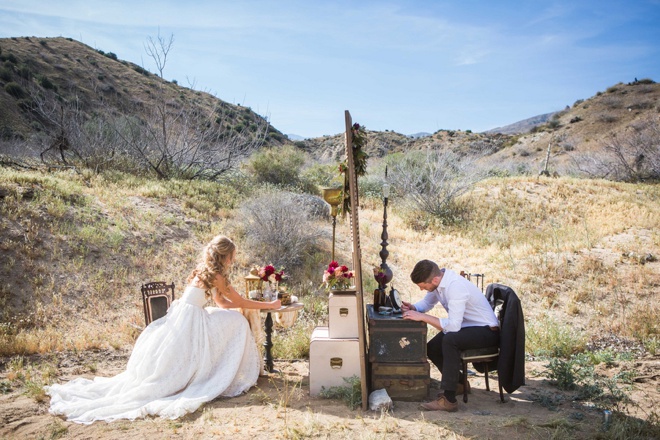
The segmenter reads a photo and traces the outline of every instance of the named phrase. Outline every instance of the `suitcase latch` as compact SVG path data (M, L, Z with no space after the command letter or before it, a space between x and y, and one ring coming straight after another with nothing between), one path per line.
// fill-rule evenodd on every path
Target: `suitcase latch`
M342 367L343 363L343 359L338 357L334 357L330 359L330 364L331 368L335 369L339 369Z

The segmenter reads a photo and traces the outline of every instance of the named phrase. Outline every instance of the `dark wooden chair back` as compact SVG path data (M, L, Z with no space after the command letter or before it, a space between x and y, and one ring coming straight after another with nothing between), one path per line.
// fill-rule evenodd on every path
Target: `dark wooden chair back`
M150 282L142 285L141 290L142 294L145 319L145 325L149 325L153 321L166 315L171 304L174 299L174 283L168 284L164 282Z

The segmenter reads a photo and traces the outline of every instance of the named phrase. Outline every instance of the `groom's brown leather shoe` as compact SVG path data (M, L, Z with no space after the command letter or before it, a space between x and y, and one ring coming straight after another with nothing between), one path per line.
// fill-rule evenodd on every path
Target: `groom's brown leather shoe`
M452 403L448 401L444 395L436 400L429 402L420 404L426 410L433 411L437 411L456 412L458 409L458 402Z

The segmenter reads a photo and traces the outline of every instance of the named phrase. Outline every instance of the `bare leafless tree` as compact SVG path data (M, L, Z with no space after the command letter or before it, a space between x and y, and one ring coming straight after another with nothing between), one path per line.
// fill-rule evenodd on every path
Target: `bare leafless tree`
M217 105L205 114L201 114L187 94L180 94L182 102L172 100L168 92L172 86L163 79L163 74L174 40L172 35L168 40L159 35L157 39L149 38L146 48L147 53L154 61L160 77L154 105L147 109L138 102L137 107L128 112L144 116L140 118L122 118L121 130L116 131L133 156L146 168L150 169L161 178L206 178L213 179L234 167L238 160L261 146L265 140L270 126L267 119L250 112L243 113L245 118L252 117L251 123L241 126L232 126L229 106L221 104L219 100Z
M604 152L599 154L595 153L574 155L573 161L578 170L590 176L619 181L633 182L653 180L660 180L660 118L655 115L631 125L622 133L613 134L604 147Z

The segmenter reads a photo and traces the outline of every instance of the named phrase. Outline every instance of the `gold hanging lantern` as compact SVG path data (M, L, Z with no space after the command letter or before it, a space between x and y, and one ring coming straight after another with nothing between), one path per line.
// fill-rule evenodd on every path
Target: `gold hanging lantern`
M246 288L246 297L250 299L256 300L260 300L262 297L262 290L263 282L258 275L258 270L255 268L253 268L248 275L245 276Z

